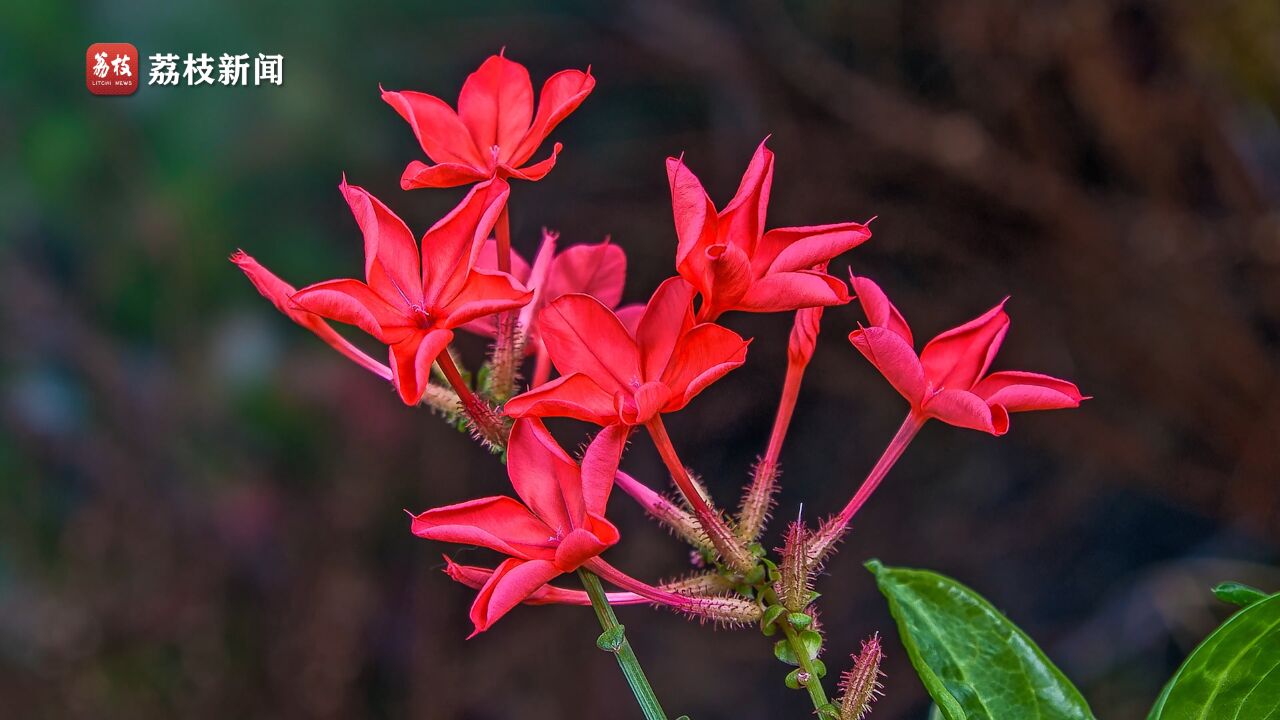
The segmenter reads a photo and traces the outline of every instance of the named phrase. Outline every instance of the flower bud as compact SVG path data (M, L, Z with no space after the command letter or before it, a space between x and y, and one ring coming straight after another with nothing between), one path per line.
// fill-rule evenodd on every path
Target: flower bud
M703 622L710 621L722 626L736 627L759 622L762 615L760 605L753 600L729 595L717 595L714 596L690 597L688 603L676 608L692 618L696 618Z
M739 509L737 531L740 538L749 542L755 541L760 535L767 523L774 505L777 486L777 479L780 473L777 463L766 459L760 459L754 468L752 481L743 495Z
M460 403L468 427L473 437L492 452L499 453L505 449L510 431L508 421L486 402L478 397L473 395L466 397L460 397Z
M501 313L496 316L496 338L490 349L483 389L484 394L500 403L510 398L519 380L521 366L525 353L526 336L523 330L519 327L514 313Z
M801 309L796 311L788 346L788 358L791 363L800 364L808 364L815 350L820 330L820 324L823 314L824 307L814 307Z
M664 590L684 595L695 596L709 596L718 595L731 589L730 583L722 576L715 572L694 573L685 577L663 583L660 587Z
M780 577L775 586L775 590L782 605L793 613L800 613L809 605L812 591L812 576L815 566L809 549L812 533L798 520L790 525L784 537L784 545L779 551L783 557L779 566Z
M870 712L872 703L884 693L880 679L883 675L880 666L884 656L879 636L877 632L870 638L862 642L861 651L853 656L854 664L851 669L843 673L839 684L842 694L839 703L841 720L862 720Z

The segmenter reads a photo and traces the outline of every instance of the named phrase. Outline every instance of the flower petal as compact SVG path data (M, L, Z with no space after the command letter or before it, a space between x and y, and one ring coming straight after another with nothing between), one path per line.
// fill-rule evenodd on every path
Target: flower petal
M441 315L440 327L453 328L480 318L522 307L532 299L533 293L520 285L507 273L475 269L468 276L458 293L447 306L439 309Z
M507 162L529 129L533 114L533 90L528 70L522 65L499 55L489 57L476 71L470 74L464 83L458 99L458 115L469 130L477 148L482 152L495 145L500 147L499 161Z
M718 221L715 208L698 179L680 158L667 158L667 169L672 198L673 214L678 241L676 259L678 272L705 296L711 294L711 280L707 267L706 249L715 242Z
M599 517L594 526L605 529L605 537L599 537L588 529L578 528L567 534L558 545L554 562L557 568L563 572L571 572L577 570L582 564L603 552L617 542L619 534L615 526Z
M618 417L626 426L643 425L663 411L674 392L663 382L653 381L645 383L632 392L619 391L615 396L614 401Z
M773 273L755 281L746 294L733 308L750 312L772 312L796 310L804 307L833 306L845 304L849 301L848 289L842 281L826 273L812 270L794 272Z
M495 238L488 238L483 244L476 258L473 268L478 270L497 272L497 246ZM457 328L485 337L494 337L496 333L496 320L491 314L467 322ZM530 267L527 261L512 248L511 253L511 276L531 290L535 289L528 282L530 272ZM526 310L532 301L524 306Z
M382 90L382 99L394 108L410 125L423 150L429 158L438 163L447 163L475 167L485 167L484 157L475 144L467 128L454 110L444 101L425 93L411 91L395 92Z
M981 376L985 374L1001 345L1009 327L1009 317L1004 311L1002 302L974 320L940 334L926 345L919 356L927 377L935 388L970 390Z
M871 237L871 230L861 223L848 222L828 225L804 227L778 228L765 233L753 259L753 269L760 276L766 271L775 273L801 270L829 262L837 256L863 243Z
M580 294L569 294L561 297L547 304L538 317L539 333L557 370L564 376L579 372L589 376L602 388L611 393L631 386L631 382L640 377L638 351L635 342L614 314L593 297Z
M520 498L533 512L559 535L567 534L574 528L581 525L585 517L582 493L582 483L577 463L561 447L537 417L516 421L511 431L508 449L508 474L513 487Z
M483 241L472 266L476 269L491 271L498 271L497 248L497 240L491 237ZM529 262L522 257L513 247L510 251L511 269L509 274L520 283L527 285L531 269Z
M545 299L550 302L565 294L580 293L592 296L607 308L613 308L620 302L624 286L627 262L625 252L618 246L607 241L597 244L574 245L557 254L551 264L546 284Z
M576 109L595 87L595 79L590 75L590 71L584 72L570 69L553 74L544 84L539 97L537 113L527 133L510 156L511 163L517 165L526 161L559 123Z
M640 323L646 311L646 306L638 303L620 307L615 310L615 314L633 338L635 337Z
M924 401L923 409L926 414L955 426L983 431L998 436L1005 434L1008 429L1008 414L1001 405L991 405L973 393L965 390L943 389Z
M263 297L267 299L279 310L296 323L314 333L332 347L353 361L369 370L385 380L391 380L391 371L388 366L372 358L343 337L318 315L304 310L290 302L290 298L296 292L293 286L279 278L243 251L238 250L230 258L245 274Z
M636 329L635 336L641 359L641 377L647 381L660 379L670 360L679 338L693 326L692 302L694 293L693 287L680 277L672 277L663 282L653 294Z
M1058 409L1078 407L1085 398L1074 383L1042 374L1020 371L1004 371L991 374L979 381L971 391L989 403L1001 405L1009 412Z
M412 533L423 538L465 545L478 545L521 559L550 559L554 557L554 531L517 500L504 496L491 496L426 511L413 517Z
M509 186L504 180L496 179L475 185L458 205L424 234L422 241L422 281L424 304L431 308L447 307L454 299L467 279L475 258L495 225L509 195Z
M709 323L704 323L693 328L680 339L662 376L663 381L672 391L672 399L663 407L663 412L672 412L683 408L695 396L708 386L745 362L749 340L745 341L736 333L724 327Z
M549 275L554 265L559 234L544 227L542 231L542 240L529 275L529 280L523 284L533 292L533 298L522 308L517 317L517 326L523 335L525 355L543 353L541 341L537 334L536 321L537 315L548 299L547 288ZM544 364L549 374L549 357L539 359L539 364ZM536 376L546 378L540 375L535 371Z
M867 327L853 331L848 339L859 352L878 369L894 388L916 408L922 403L927 387L923 368L913 349L903 337L889 329L878 327Z
M756 149L734 197L719 213L718 233L716 242L733 244L740 248L749 256L755 253L758 242L763 234L773 175L774 155L766 146L767 137Z
M888 329L898 334L909 346L913 346L913 336L905 319L877 284L869 278L855 276L850 273L850 283L871 325Z
M629 434L628 429L620 425L612 425L604 428L595 436L587 448L581 462L580 478L584 506L587 512L603 516L612 490L620 461L626 445Z
M526 181L537 181L543 179L555 166L559 153L563 148L562 144L557 142L553 145L551 153L548 157L536 163L519 168L506 164L499 165L502 175Z
M699 312L699 320L713 320L724 312L737 308L751 288L753 283L749 256L743 249L733 244L718 243L708 247L706 251L706 264L710 278L710 293L703 296L704 305Z
M407 225L384 204L361 187L349 185L344 176L340 189L364 237L365 268L366 282L389 304L403 308L422 301L419 254L415 240Z
M479 592L471 607L470 618L475 628L470 637L487 630L498 620L517 605L523 602L561 573L550 560L535 560L529 561L509 559L499 565Z
M416 331L403 340L389 346L389 352L393 374L392 380L403 402L411 406L417 404L424 394L429 383L431 368L436 359L452 339L453 333L446 329L424 331Z
M504 413L513 418L530 417L568 417L603 426L618 422L617 414L612 393L606 392L593 380L583 373L573 373L545 383L507 401L504 407Z
M290 299L292 303L303 310L325 318L356 326L383 342L392 342L402 339L407 330L408 320L400 310L386 303L378 293L364 283L353 279L338 279L313 284L294 293Z
M492 173L478 169L470 165L455 163L442 163L430 165L414 160L407 165L402 175L400 184L404 191L425 188L450 188L485 180L491 177Z

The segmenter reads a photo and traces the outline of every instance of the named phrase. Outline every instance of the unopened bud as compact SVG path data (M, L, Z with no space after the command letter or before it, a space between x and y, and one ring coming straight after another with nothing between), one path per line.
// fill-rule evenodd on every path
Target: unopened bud
M820 324L823 314L823 307L814 307L801 309L796 311L788 346L788 357L790 362L798 364L808 364L815 350L820 330Z
M718 573L707 572L693 574L686 577L664 583L660 586L663 590L689 596L707 596L718 595L725 592L731 588L730 582Z
M457 393L451 389L432 382L427 387L421 400L422 404L427 405L430 409L443 417L451 424L461 423L461 403Z
M487 372L484 377L483 393L498 403L502 403L511 397L519 380L519 372L524 356L526 337L517 322L517 315L513 312L503 312L496 315L496 338L490 349Z
M862 642L861 651L853 656L854 666L842 675L839 685L842 695L840 699L840 720L862 720L870 712L872 703L884 693L880 679L883 675L880 666L884 656L878 633Z
M507 421L488 403L473 395L468 398L462 398L461 403L468 427L473 437L494 453L500 453L505 450L510 431Z
M840 520L839 516L832 516L821 523L811 539L809 550L810 558L814 568L820 568L834 550L843 539L849 528L849 524Z
M695 617L703 622L710 621L724 626L735 627L759 622L763 613L757 602L744 598L725 595L710 596L690 597L687 604L682 604L678 609L691 617Z
M700 552L709 552L713 550L712 543L691 513L681 508L677 502L657 492L625 473L619 472L616 477L617 486L637 501L648 514L695 548L695 556L700 556Z
M758 538L766 525L774 505L779 471L777 463L762 458L755 466L751 483L743 495L740 505L738 517L737 534L744 541L752 542Z
M793 613L800 613L809 605L812 591L812 577L814 566L809 547L812 534L798 519L790 525L784 537L784 546L779 549L782 559L779 567L780 577L774 587L781 604Z

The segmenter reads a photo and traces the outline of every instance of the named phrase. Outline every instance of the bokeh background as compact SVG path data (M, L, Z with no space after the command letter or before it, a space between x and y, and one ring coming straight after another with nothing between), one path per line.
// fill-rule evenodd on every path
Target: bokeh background
M998 365L1070 376L1095 398L1078 411L1017 416L1004 439L931 424L891 475L820 584L833 671L867 634L888 636L887 691L875 718L924 718L928 705L862 560L935 568L972 584L1037 638L1105 718L1141 718L1179 659L1224 615L1207 588L1229 577L1280 590L1275 564L1280 543L1280 204L1280 6L1269 0L750 2L344 3L154 2L6 3L0 11L0 717L13 718L637 718L615 663L594 648L595 620L585 608L520 608L489 633L465 642L470 593L441 574L441 546L411 537L403 508L416 510L503 490L504 473L491 457L276 313L225 259L241 246L297 285L358 272L361 239L335 187L342 172L382 197L419 231L457 200L458 191L401 193L399 171L420 153L406 125L377 96L378 83L454 97L466 73L503 45L540 80L560 68L592 66L598 89L555 135L567 148L546 182L516 185L512 209L517 248L530 252L544 224L573 244L611 235L630 255L627 299L640 300L671 271L674 242L663 158L683 152L720 203L729 197L755 145L768 133L778 157L770 226L877 218L874 239L846 260L884 285L923 337L968 319L1010 293L1013 328ZM844 503L898 424L904 404L842 338L860 316L853 307L830 312L786 450L779 515L817 518ZM699 719L802 717L809 712L758 632L716 630L642 607L619 611L669 711ZM678 447L729 506L767 436L785 358L786 316L733 316L725 322L755 340L748 363L670 421ZM83 89L83 49L98 41L128 41L150 52L283 52L283 87L142 87L134 97L96 98ZM642 578L672 577L687 568L687 553L620 496L612 509L627 539L609 558ZM625 467L657 483L663 471L648 442L635 442ZM567 443L584 439L585 428L563 426ZM482 348L471 338L461 348L475 362Z

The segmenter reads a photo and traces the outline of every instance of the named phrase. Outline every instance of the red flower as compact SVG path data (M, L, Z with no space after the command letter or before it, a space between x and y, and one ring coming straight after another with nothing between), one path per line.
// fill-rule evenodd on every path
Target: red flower
M325 321L317 315L304 311L293 305L290 299L296 292L295 288L275 275L242 250L237 250L230 258L245 274L263 296L296 323L310 330L341 353L385 380L392 379L392 372L390 368L367 355L344 338Z
M785 228L763 231L772 179L773 153L760 143L733 199L718 213L696 176L685 166L682 159L668 158L667 164L677 236L677 270L703 296L698 318L709 321L730 310L769 312L845 304L850 298L843 281L813 267L865 242L872 235L866 225L852 222L818 226Z
M510 274L534 294L533 300L520 310L520 325L527 329L532 341L525 347L529 353L536 352L536 324L531 322L545 303L567 294L579 293L592 296L611 309L616 308L623 294L627 262L624 250L607 239L601 243L576 245L557 252L557 234L544 230L542 244L532 266L513 250ZM497 243L491 238L485 242L474 266L479 269L497 271ZM497 332L496 318L489 316L467 324L462 329L492 338Z
M544 230L542 244L532 266L512 251L511 275L534 293L533 298L519 313L518 324L524 334L526 353L537 357L532 383L535 387L547 381L550 371L550 364L535 321L539 312L546 303L567 294L580 293L594 297L607 307L623 315L635 313L644 306L629 306L620 309L616 308L622 297L626 271L626 256L622 249L606 240L598 244L575 245L556 253L557 234ZM488 316L467 324L462 329L488 337L495 337L498 331L495 316ZM475 266L482 269L497 269L497 243L491 239L484 244Z
M427 387L431 366L453 337L453 329L484 315L515 309L528 302L532 295L506 274L472 268L475 257L503 208L509 189L501 178L475 186L459 205L423 235L421 260L413 236L404 222L364 189L346 184L345 179L340 187L365 237L365 281L346 279L324 281L299 290L291 299L299 307L316 315L356 326L389 346L393 382L405 404L416 404Z
M970 322L943 333L928 343L918 357L913 349L911 332L904 318L875 283L865 277L851 277L851 283L872 326L852 331L849 340L911 404L913 414L922 419L932 417L953 425L1001 435L1008 431L1008 412L1073 408L1085 399L1073 383L1038 373L1007 371L986 374L1008 330L1009 320L1002 303Z
M477 634L485 630L509 610L539 592L542 587L561 574L572 572L619 541L618 531L603 515L628 433L622 426L607 427L594 437L579 466L557 443L539 420L518 421L512 429L508 451L508 474L520 501L504 496L488 497L427 511L413 518L412 532L420 537L493 549L511 557L497 568L481 589L469 613Z
M670 278L657 289L631 331L617 315L592 297L580 294L566 295L552 302L542 311L538 320L541 336L554 365L563 376L508 401L504 411L512 417L545 416L571 417L602 425L621 422L628 425L644 424L660 413L678 411L707 386L744 362L749 342L724 327L710 323L695 324L692 309L693 288L679 278Z
M589 71L565 70L550 77L543 86L536 116L534 110L532 86L527 68L500 55L489 57L465 82L459 96L457 113L441 99L421 92L382 92L382 97L410 124L424 152L436 165L413 161L406 167L400 183L404 189L457 186L496 177L538 181L552 169L562 144L556 143L549 158L522 168L553 129L580 105L596 84Z

